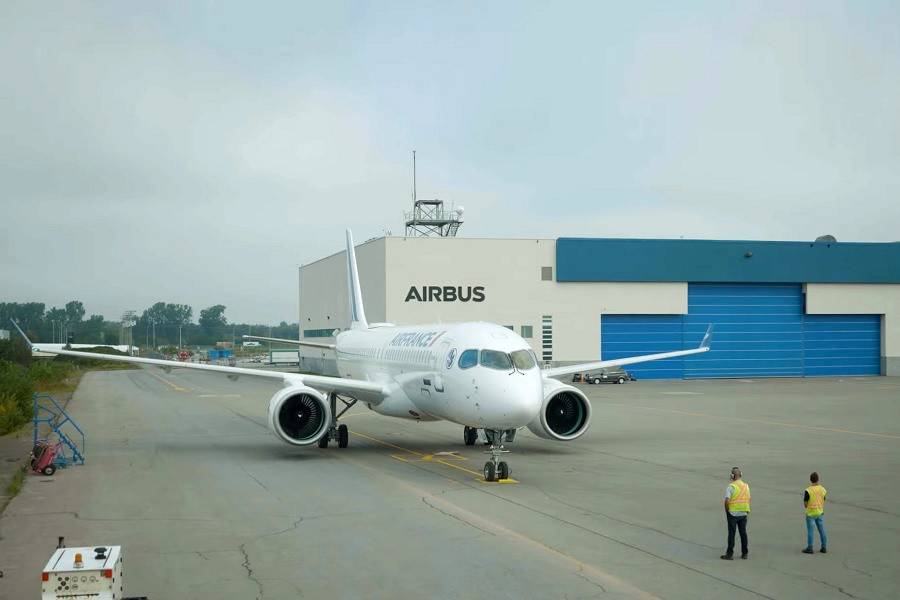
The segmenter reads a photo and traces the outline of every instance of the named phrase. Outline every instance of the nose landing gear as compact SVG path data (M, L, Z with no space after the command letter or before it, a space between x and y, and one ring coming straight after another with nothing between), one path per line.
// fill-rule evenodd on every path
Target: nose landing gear
M485 481L492 482L509 479L511 472L509 466L505 461L501 461L502 454L511 452L505 449L503 445L504 440L512 444L515 438L516 430L493 430L485 429L484 431L490 445L489 451L485 452L491 455L490 460L485 463L483 472Z

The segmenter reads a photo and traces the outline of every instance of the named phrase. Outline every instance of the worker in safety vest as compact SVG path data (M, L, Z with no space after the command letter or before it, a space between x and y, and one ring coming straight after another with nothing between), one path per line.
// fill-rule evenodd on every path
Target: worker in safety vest
M814 530L813 532L814 524L818 531L821 544L820 553L827 553L827 536L824 524L824 508L827 492L825 488L819 484L819 476L817 472L813 472L810 476L810 481L812 485L807 488L804 493L804 505L806 512L807 546L802 553L813 554Z
M733 560L733 555L735 539L735 530L739 530L741 541L742 550L741 559L748 559L748 546L747 523L750 510L750 492L749 485L742 480L742 474L739 467L733 467L730 476L731 482L726 488L724 500L728 532L728 543L726 553L719 558L726 560Z

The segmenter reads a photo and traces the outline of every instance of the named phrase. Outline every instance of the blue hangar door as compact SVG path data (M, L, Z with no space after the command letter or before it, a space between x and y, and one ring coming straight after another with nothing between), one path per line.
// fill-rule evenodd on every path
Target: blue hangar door
M797 284L774 285L764 284L688 284L688 313L684 318L686 332L694 332L710 324L714 325L713 348L705 354L684 358L685 378L739 377L798 377L803 375L803 319L804 305L801 286Z
M686 348L698 345L709 323L715 326L712 351L700 355L634 365L627 368L640 378L790 377L834 375L880 375L880 315L805 315L802 291L800 284L688 284L688 315L603 315L601 323L602 358L607 359Z

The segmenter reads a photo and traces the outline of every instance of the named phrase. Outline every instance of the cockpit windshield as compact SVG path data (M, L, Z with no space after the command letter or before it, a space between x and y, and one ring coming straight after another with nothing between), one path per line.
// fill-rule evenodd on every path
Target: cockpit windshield
M497 370L510 371L512 370L512 364L509 356L504 352L492 350L480 350L480 365L489 368Z
M460 357L458 361L458 365L460 369L467 369L476 366L478 362L478 350L474 349L468 349L461 353Z
M533 356L530 350L521 350L517 351L513 351L510 355L513 363L518 370L525 371L534 368L536 364Z

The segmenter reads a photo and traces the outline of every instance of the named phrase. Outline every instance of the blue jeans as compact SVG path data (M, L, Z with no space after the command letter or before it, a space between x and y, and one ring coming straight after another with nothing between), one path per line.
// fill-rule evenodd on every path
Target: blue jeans
M818 530L822 549L827 547L827 536L824 524L824 515L818 516L806 516L807 542L807 548L812 549L814 540L814 524Z

